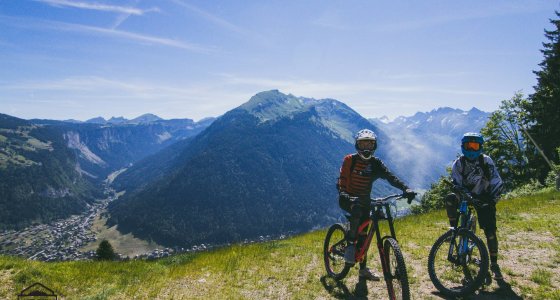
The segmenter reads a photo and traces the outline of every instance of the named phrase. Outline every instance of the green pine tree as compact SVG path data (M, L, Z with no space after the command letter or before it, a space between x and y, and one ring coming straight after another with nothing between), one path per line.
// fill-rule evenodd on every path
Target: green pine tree
M518 92L510 100L503 100L498 110L492 113L487 123L481 130L481 134L485 137L484 152L492 158L498 169L503 180L506 190L511 190L516 187L529 182L534 177L535 169L530 167L531 163L528 158L528 153L534 153L534 147L529 140L520 126L522 117L524 114L522 107L527 105L527 99L525 99L522 93Z
M112 246L107 240L102 240L98 247L96 251L97 258L100 260L113 260L117 257Z
M560 19L550 20L554 27L552 30L545 30L545 37L549 40L543 44L544 49L540 51L544 54L544 60L539 64L542 69L534 72L537 76L538 82L535 87L535 93L529 96L529 101L526 106L527 116L526 123L529 127L529 132L542 149L545 155L554 162L558 163L560 159L556 150L560 145L560 37ZM542 182L551 169L542 157L535 153L535 158L538 163L538 177ZM557 17L560 17L560 13L556 12Z

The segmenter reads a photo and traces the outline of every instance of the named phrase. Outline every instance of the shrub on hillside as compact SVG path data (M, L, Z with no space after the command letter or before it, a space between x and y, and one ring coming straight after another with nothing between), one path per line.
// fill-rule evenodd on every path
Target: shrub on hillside
M532 179L529 183L526 184L514 189L510 192L506 194L501 198L503 199L510 199L515 198L532 195L537 193L543 191L545 187L536 179Z
M96 251L97 259L100 260L113 260L117 257L112 246L107 240L103 240L99 245L98 249Z

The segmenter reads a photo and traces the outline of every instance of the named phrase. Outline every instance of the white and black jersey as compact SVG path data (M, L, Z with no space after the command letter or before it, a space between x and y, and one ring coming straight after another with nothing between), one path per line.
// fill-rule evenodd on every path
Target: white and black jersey
M473 195L477 196L486 195L495 201L497 201L503 189L503 183L498 171L493 161L489 156L482 154L482 159L469 160L460 157L454 161L452 168L451 176L455 184L469 190Z

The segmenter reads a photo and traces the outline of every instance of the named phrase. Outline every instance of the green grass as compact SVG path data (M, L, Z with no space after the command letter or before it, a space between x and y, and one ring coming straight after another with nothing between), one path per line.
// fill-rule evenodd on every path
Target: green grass
M541 269L537 269L532 273L531 277L530 277L532 281L540 285L549 286L551 286L551 281L552 273L549 271Z
M35 282L41 282L69 299L202 299L317 299L344 298L367 295L370 299L387 298L384 282L374 282L364 285L357 281L357 268L352 269L347 278L339 283L325 276L322 254L323 239L327 230L320 230L283 240L249 245L235 245L202 253L178 255L155 261L101 262L65 262L49 263L30 261L12 257L0 256L0 298L15 298L18 292ZM503 201L498 204L498 216L500 247L500 263L512 291L505 291L494 284L485 290L500 299L512 298L513 293L525 299L560 299L558 288L560 281L560 235L556 220L560 213L560 192L548 192L532 196ZM444 210L407 217L396 221L397 236L404 254L411 283L411 293L415 299L438 298L431 293L436 292L427 275L426 262L431 245L446 229L447 223ZM369 265L380 274L380 263L374 244L370 251Z

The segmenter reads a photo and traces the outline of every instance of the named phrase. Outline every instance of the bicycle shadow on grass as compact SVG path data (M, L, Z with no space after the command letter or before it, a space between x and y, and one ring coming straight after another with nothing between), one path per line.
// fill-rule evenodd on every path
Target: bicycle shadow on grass
M511 285L504 280L496 280L498 288L492 291L488 291L484 290L479 291L478 294L472 295L463 298L461 299L482 300L522 300L523 298L516 293L511 287ZM457 299L455 298L450 298L445 296L438 292L432 292L433 295L441 297L443 299Z
M338 299L367 299L368 292L367 285L367 280L363 279L360 279L355 286L355 287L352 293L343 281L337 281L330 277L325 275L326 276L322 276L320 280L326 291L332 296Z

